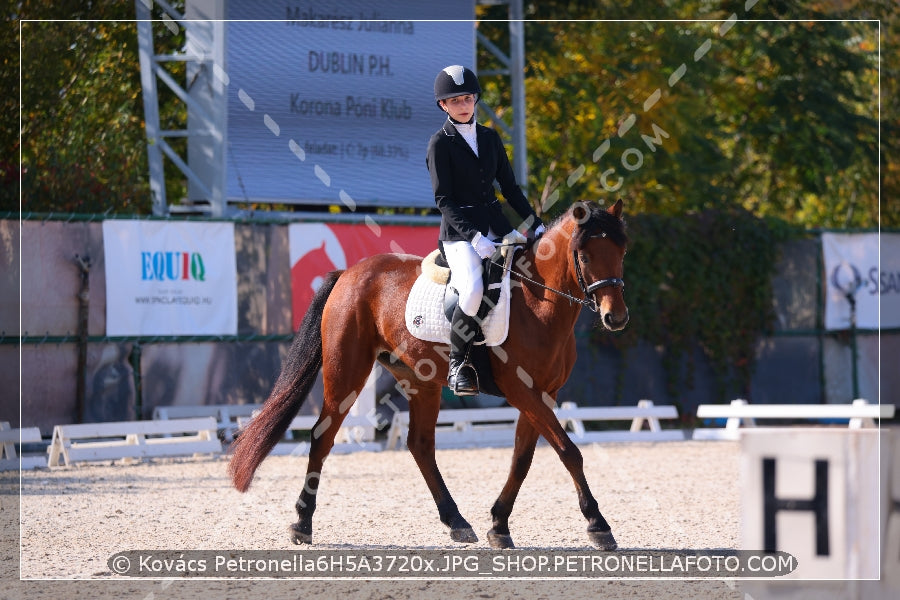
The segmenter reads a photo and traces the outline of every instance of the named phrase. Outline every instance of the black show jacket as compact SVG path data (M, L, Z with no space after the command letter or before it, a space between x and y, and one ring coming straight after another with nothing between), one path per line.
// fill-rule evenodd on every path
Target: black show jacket
M472 241L478 231L487 236L489 228L500 237L508 233L513 229L502 211L493 186L493 180L498 181L502 195L524 220L533 216L532 227L540 223L517 183L499 134L494 129L476 124L478 156L449 120L429 140L426 157L426 164L429 170L436 203L442 215L439 239L443 241Z

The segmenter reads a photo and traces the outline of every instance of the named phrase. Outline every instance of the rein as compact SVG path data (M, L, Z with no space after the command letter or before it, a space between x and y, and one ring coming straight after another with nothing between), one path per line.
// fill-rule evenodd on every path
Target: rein
M598 290L607 287L617 287L624 288L624 280L620 278L607 278L596 281L588 285L585 280L577 254L577 249L572 253L575 266L576 276L580 287L585 296L584 298L578 298L570 294L543 284L515 270L510 267L508 268L503 264L496 262L492 259L488 259L492 264L500 267L523 280L527 281L542 288L568 299L572 302L576 303L588 308L595 313L599 312L599 307L593 294Z

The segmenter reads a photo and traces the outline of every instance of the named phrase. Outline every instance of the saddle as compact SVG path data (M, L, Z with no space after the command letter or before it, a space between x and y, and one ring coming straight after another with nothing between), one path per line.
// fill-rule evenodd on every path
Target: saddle
M405 320L407 328L412 335L421 340L448 344L450 336L450 319L458 302L458 293L448 283L450 279L450 270L440 250L436 249L422 261L422 271L411 289L406 305ZM503 264L499 265L489 258L485 260L483 269L484 293L478 317L483 319L482 324L483 340L475 343L490 346L501 345L505 340L508 333L510 287L509 270L514 254L513 247L502 247Z
M451 272L441 251L437 248L422 261L422 271L411 289L406 305L405 320L407 328L414 337L426 341L449 344L452 315L458 302L458 294L449 284ZM469 360L476 371L480 391L493 396L506 397L494 380L488 346L498 346L506 340L509 324L510 296L510 269L517 246L505 246L500 250L503 258L502 266L495 264L492 259L486 259L483 264L484 294L478 317L482 319L483 339L476 339L470 351Z

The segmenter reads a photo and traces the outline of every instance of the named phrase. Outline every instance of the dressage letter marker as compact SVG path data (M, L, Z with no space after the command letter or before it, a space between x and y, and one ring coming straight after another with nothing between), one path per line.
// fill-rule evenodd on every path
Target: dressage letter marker
M881 471L882 505L881 504L883 534L882 541L882 561L881 582L884 589L883 597L900 597L900 431L892 429L888 431L882 431Z
M762 462L763 472L764 534L764 551L769 552L777 552L777 537L776 516L779 511L812 511L815 516L815 544L817 556L829 556L828 506L828 468L829 464L827 460L815 460L815 494L812 498L807 500L778 498L775 492L776 468L776 458L763 458Z
M785 551L797 558L798 568L789 576L804 579L858 579L877 578L879 573L877 540L880 526L878 510L878 430L866 430L791 428L788 432L783 429L756 428L741 431L742 454L741 463L743 550Z

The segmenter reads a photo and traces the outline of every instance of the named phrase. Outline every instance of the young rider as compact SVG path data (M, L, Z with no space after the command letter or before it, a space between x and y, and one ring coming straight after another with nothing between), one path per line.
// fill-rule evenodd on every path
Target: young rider
M477 376L468 361L469 350L480 328L476 318L483 296L482 261L492 255L499 240L515 230L504 215L492 184L497 180L503 197L537 235L543 233L544 227L518 186L499 134L493 129L476 123L475 110L481 91L477 77L471 70L458 64L440 70L434 82L434 96L437 104L448 116L443 125L430 139L427 150L426 163L429 170L436 204L441 213L440 243L451 270L451 285L458 291L459 301L451 320L449 386L458 396L478 394Z

